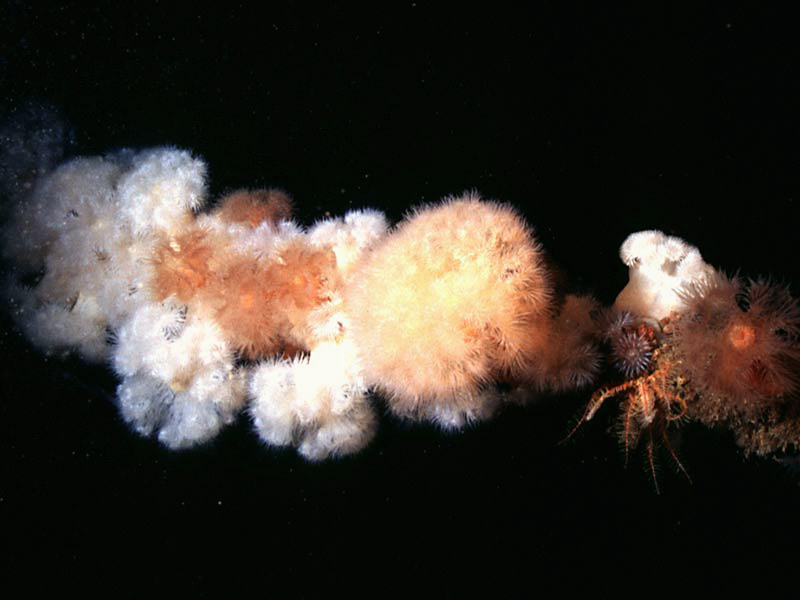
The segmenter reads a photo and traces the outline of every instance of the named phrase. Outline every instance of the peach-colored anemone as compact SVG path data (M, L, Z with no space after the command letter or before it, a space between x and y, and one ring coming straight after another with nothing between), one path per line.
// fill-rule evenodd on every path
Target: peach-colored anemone
M335 259L331 251L307 248L298 242L289 244L279 255L277 260L266 260L251 256L235 255L225 260L220 266L220 275L208 290L204 300L212 309L212 313L231 344L245 357L251 359L263 358L279 353L293 353L310 350L311 336L307 322L309 312L331 298L332 288L336 283Z
M501 374L513 376L524 371L529 360L528 353L542 344L532 323L547 313L551 294L549 279L542 262L540 249L522 219L509 207L470 196L449 200L440 205L418 209L381 245L364 258L358 274L345 289L345 308L351 316L353 337L362 356L366 378L390 398L392 408L402 415L425 413L431 403L467 408L482 386Z
M800 346L796 338L800 325L800 309L785 289L762 281L743 283L740 279L718 275L701 285L686 291L684 297L687 308L675 323L673 343L680 358L682 371L702 397L701 404L724 405L724 412L732 410L752 416L800 390Z
M206 231L192 228L176 236L164 237L156 246L152 259L154 274L151 285L156 299L162 300L172 295L182 302L187 302L193 298L197 292L209 284L214 275L209 263L214 251Z
M152 260L154 275L151 285L156 299L161 300L171 297L213 317L224 333L226 340L246 359L258 359L280 354L293 354L309 350L312 343L308 320L309 313L319 305L330 300L339 283L334 254L329 250L310 247L300 241L290 242L274 256L267 257L242 253L233 249L227 237L199 228L192 228L182 234L162 239L156 247Z
M594 316L600 312L598 302L590 296L567 295L555 315L541 318L532 324L530 331L530 341L531 347L528 353L531 359L523 377L540 390L567 391L588 385L594 381L600 369L600 354L596 343L600 333L600 325Z
M280 221L287 220L291 217L292 209L292 203L290 198L283 190L273 189L263 189L259 190L240 190L227 195L221 201L214 213L223 223L238 223L247 224L254 229L263 223L268 223L273 226L277 225Z

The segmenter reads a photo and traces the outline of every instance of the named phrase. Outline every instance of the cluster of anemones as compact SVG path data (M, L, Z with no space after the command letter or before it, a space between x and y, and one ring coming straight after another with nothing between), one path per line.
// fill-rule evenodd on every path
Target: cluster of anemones
M542 389L567 389L591 382L599 366L591 298L555 296L539 247L527 225L510 206L483 200L475 192L417 209L391 231L381 212L362 209L303 228L291 220L291 200L280 190L244 190L227 195L206 208L205 164L186 151L165 148L71 160L38 180L31 190L17 196L13 218L5 229L4 250L18 272L7 288L21 327L33 342L48 351L75 350L87 359L109 362L121 380L116 396L123 417L141 434L155 433L169 447L185 447L209 439L247 406L260 437L272 445L293 445L311 459L356 451L369 441L377 424L370 391L380 392L392 413L411 419L432 421L445 428L458 428L489 415L504 400L495 383L514 380ZM39 273L35 285L22 285L29 273Z
M592 297L556 294L540 248L528 226L511 207L470 194L417 208L392 229L378 210L359 210L303 228L291 219L292 205L287 193L274 189L237 191L207 205L205 163L188 152L163 147L142 152L122 151L100 158L77 158L44 175L12 198L16 208L4 231L3 250L15 270L6 287L22 330L45 351L76 351L89 360L108 362L121 379L116 398L122 415L140 434L154 434L169 447L186 447L209 439L246 407L260 436L270 445L293 445L311 460L357 451L369 441L376 427L373 391L398 416L454 429L487 417L505 401L526 396L517 390L560 391L591 385L599 373L603 343L624 381L596 393L583 419L591 418L607 398L625 396L622 431L626 448L646 438L651 461L654 444L673 425L690 418L731 427L747 449L762 453L800 446L798 395L800 309L785 289L760 281L745 282L719 274L686 242L654 231L635 233L622 245L621 256L630 269L630 280L611 309L602 310Z
M590 419L604 401L617 395L624 398L620 432L626 450L645 438L651 467L655 443L661 439L680 465L669 443L668 428L693 418L707 425L722 425L730 428L746 451L763 454L800 448L800 306L786 288L761 280L744 280L719 273L702 261L699 251L682 240L652 230L631 235L621 248L622 259L630 268L630 282L616 300L605 330L613 361L625 378L622 383L597 391L582 420Z

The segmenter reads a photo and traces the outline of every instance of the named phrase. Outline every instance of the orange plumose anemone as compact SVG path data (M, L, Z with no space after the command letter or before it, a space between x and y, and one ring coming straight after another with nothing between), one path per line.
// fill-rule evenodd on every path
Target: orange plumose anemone
M538 246L523 220L509 206L481 200L477 195L470 194L418 209L399 225L386 242L367 255L345 291L345 307L352 320L352 334L362 356L365 375L370 384L386 394L395 413L411 417L430 414L430 405L454 406L459 410L472 410L481 401L480 387L498 376L523 370L528 360L527 353L532 346L531 321L547 311L551 294L550 285Z

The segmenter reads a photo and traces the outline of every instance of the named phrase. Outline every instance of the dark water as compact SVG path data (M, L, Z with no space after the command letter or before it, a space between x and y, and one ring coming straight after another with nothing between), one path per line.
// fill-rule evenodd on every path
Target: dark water
M212 197L241 186L277 185L292 192L303 223L365 205L380 208L396 221L412 206L471 188L519 207L575 290L591 291L608 304L627 280L616 250L628 232L654 227L696 243L708 262L729 272L770 275L800 293L796 246L798 187L796 33L787 16L734 8L640 12L478 9L438 13L420 3L363 12L336 7L303 11L281 6L266 20L238 7L180 10L161 5L126 10L62 5L42 10L4 1L0 38L0 107L7 116L27 102L47 102L62 112L75 132L71 151L89 155L119 148L170 144L194 150L209 162ZM545 566L566 566L574 575L599 566L601 580L643 574L650 579L703 569L713 561L770 563L777 572L797 538L800 502L797 472L771 460L746 460L726 433L688 426L677 448L692 484L664 457L659 470L659 497L641 455L633 455L627 469L615 438L612 404L565 445L559 445L587 401L586 395L547 398L525 409L514 408L459 436L383 418L377 439L357 457L315 465L260 445L244 419L203 448L174 454L129 432L111 404L116 381L105 368L36 353L2 322L2 477L0 503L7 566L45 564L66 567L68 583L100 572L149 587L177 575L199 588L220 577L246 581L282 574L304 580L311 566L341 565L339 584L358 580L362 569L414 581L427 572L443 587L498 568L511 579Z

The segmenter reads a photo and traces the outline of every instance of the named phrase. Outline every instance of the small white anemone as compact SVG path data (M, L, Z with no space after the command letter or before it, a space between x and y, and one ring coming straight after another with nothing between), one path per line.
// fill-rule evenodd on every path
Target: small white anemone
M364 251L374 245L385 236L389 228L388 221L382 212L370 209L349 211L343 218L331 218L318 222L308 233L309 242L313 245L320 248L331 248L335 255L340 273L346 275Z
M292 360L276 359L264 362L253 370L249 388L251 400L250 410L257 433L266 443L276 446L295 445L300 454L310 460L321 460L333 455L346 455L362 449L374 435L377 419L369 403L355 352L348 340L321 342L308 357L299 357Z
M206 198L206 165L201 159L193 157L190 152L169 148L158 148L138 153L133 157L131 168L120 179L117 188L118 215L135 235L145 235L157 231L172 231L179 229L193 218L193 213L202 208Z
M700 283L715 273L714 269L704 261L698 249L680 238L667 235L660 231L651 230L632 233L620 247L620 257L629 268L629 282L617 297L614 306L617 310L629 312L640 317L648 317L659 320L674 312L679 312L684 306L680 293L681 288Z

